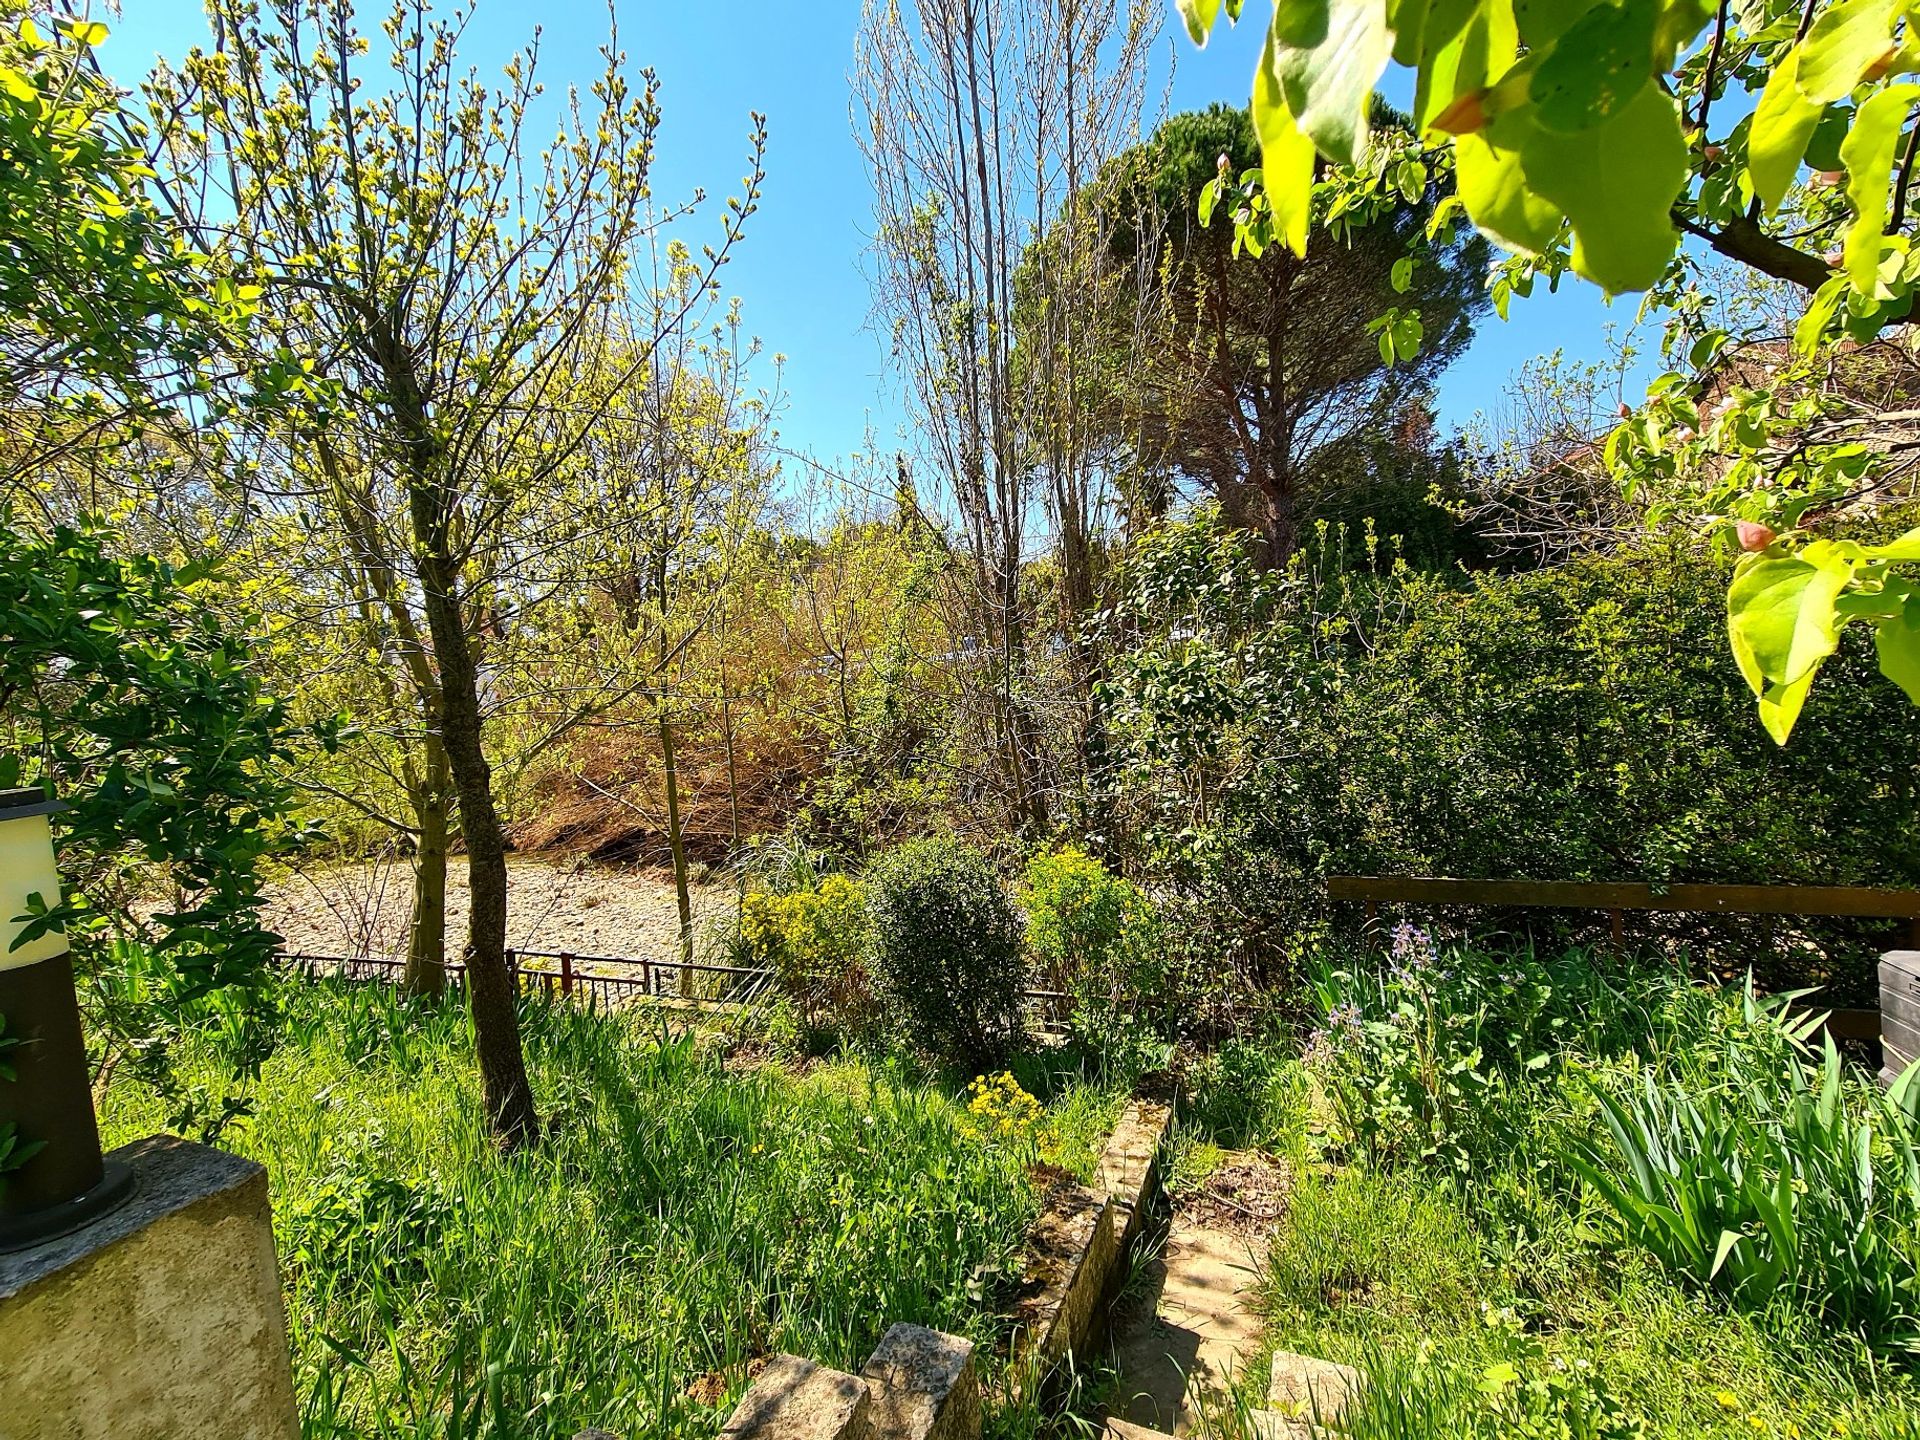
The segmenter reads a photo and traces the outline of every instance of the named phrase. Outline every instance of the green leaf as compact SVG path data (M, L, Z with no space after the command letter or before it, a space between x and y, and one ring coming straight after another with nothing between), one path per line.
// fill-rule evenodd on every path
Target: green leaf
M1252 107L1253 117L1262 152L1263 183L1276 233L1295 255L1304 256L1311 210L1315 153L1314 142L1297 126L1274 71L1276 43L1270 32L1256 76Z
M1840 99L1851 93L1867 70L1891 48L1895 5L1888 0L1840 0L1817 19L1799 48L1796 82L1805 99L1823 105Z
M1277 0L1272 31L1273 53L1270 69L1279 82L1294 120L1324 154L1343 163L1354 164L1365 147L1373 90L1391 54L1392 36L1386 25L1386 0Z
M1901 688L1913 704L1920 705L1920 614L1910 599L1895 616L1881 621L1875 627L1875 646L1879 667L1883 675Z
M1811 355L1818 347L1850 290L1850 281L1846 275L1836 275L1822 285L1806 311L1796 325L1793 341L1794 349L1802 355Z
M1712 1262L1707 1274L1709 1281L1718 1274L1728 1256L1744 1237L1736 1230L1722 1230Z
M1596 0L1512 0L1510 10L1519 33L1531 51L1544 52L1586 14L1594 4Z
M1394 292L1404 294L1411 286L1414 270L1414 259L1409 256L1403 256L1395 260L1390 272L1390 282Z
M1752 691L1763 696L1769 687L1790 686L1808 677L1837 645L1835 602L1851 580L1852 570L1846 563L1812 564L1807 556L1820 553L1811 545L1795 556L1753 555L1740 562L1728 593L1729 638L1738 664Z
M1455 143L1456 189L1477 227L1507 248L1534 255L1545 250L1559 232L1563 217L1557 207L1527 188L1518 151L1496 148L1481 133L1458 136Z
M1523 174L1531 190L1561 208L1574 227L1573 265L1577 272L1615 294L1649 288L1661 277L1677 246L1678 234L1669 212L1687 177L1688 155L1675 102L1657 84L1649 83L1606 122L1569 135L1534 127L1520 148Z
M1197 46L1204 47L1220 12L1220 0L1175 0L1177 10L1184 21L1191 40Z
M1753 186L1767 213L1773 213L1790 188L1804 154L1824 112L1824 106L1805 97L1798 88L1797 71L1800 52L1796 49L1772 73L1757 105L1750 128L1748 167Z
M1421 63L1417 80L1414 113L1422 131L1463 96L1483 91L1515 63L1518 40L1513 8L1499 0L1489 3L1465 5L1457 22L1449 5L1436 3L1428 16L1421 44Z
M1846 272L1856 292L1870 296L1877 290L1882 241L1887 221L1894 157L1907 115L1920 94L1920 84L1904 83L1883 88L1857 109L1853 126L1841 148L1847 174L1847 195L1856 215L1846 234L1843 251Z
M1644 90L1653 73L1653 46L1656 10L1652 5L1597 3L1567 29L1532 73L1529 90L1541 124L1557 131L1581 131L1613 116Z

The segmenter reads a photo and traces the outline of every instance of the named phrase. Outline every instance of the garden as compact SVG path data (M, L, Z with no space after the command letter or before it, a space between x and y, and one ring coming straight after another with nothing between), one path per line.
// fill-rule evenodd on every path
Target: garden
M624 3L537 29L500 3L166 0L67 11L0 0L0 1347L0 1436L222 1440L750 1440L842 1404L842 1436L1020 1440L1920 1438L1920 343L1916 343L1920 14L1890 0L1174 0L876 0L734 17ZM209 1183L217 1224L169 1187Z

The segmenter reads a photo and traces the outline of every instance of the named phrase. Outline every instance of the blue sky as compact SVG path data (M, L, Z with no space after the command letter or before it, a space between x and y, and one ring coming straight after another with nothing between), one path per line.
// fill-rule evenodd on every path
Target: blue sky
M657 0L620 0L618 38L631 66L652 66L660 77L663 116L654 192L665 201L705 187L710 211L737 189L745 167L750 109L766 113L771 131L763 205L724 284L742 298L747 328L786 358L780 426L785 444L829 458L860 448L869 423L887 450L899 443L904 410L880 340L866 328L870 302L864 264L870 231L870 192L862 158L853 138L847 80L859 14L859 0L746 0L692 6ZM1497 404L1500 389L1528 358L1557 348L1580 360L1604 356L1607 325L1630 326L1636 309L1631 297L1608 307L1595 287L1568 281L1559 294L1516 303L1506 324L1489 315L1470 349L1440 381L1443 425L1456 425ZM592 80L606 35L606 11L596 0L477 0L464 55L484 73L492 72L541 25L541 71L551 92ZM1205 52L1196 52L1168 13L1156 60L1174 70L1169 102L1175 111L1246 97L1259 46L1258 3L1236 32L1222 28ZM207 34L198 0L127 0L100 59L121 80L131 82L160 54L176 56Z

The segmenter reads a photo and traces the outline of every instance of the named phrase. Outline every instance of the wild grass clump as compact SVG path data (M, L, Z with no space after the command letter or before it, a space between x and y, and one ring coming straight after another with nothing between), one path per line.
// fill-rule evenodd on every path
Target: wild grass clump
M591 1424L634 1436L712 1436L743 1384L749 1359L783 1349L856 1370L888 1324L906 1319L990 1341L999 1322L978 1277L1007 1273L1036 1204L1022 1155L968 1139L961 1105L882 1063L826 1065L805 1075L728 1068L714 1046L657 1032L640 1016L599 1016L535 1005L526 1010L529 1058L551 1134L543 1150L503 1157L488 1143L461 1010L400 1000L382 990L313 988L290 997L293 1033L261 1076L255 1121L231 1141L269 1170L307 1436L564 1438ZM109 1096L105 1124L116 1142L160 1128L154 1101L126 1086Z
M1907 1338L1920 1217L1912 1203L1912 1108L1833 1052L1808 1050L1810 1021L1744 990L1697 985L1665 961L1471 950L1404 929L1387 955L1324 962L1316 972L1312 1037L1248 1042L1195 1069L1197 1140L1211 1119L1280 1151L1294 1172L1287 1217L1275 1235L1263 1295L1271 1344L1359 1365L1377 1379L1342 1430L1355 1440L1492 1440L1515 1436L1628 1440L1714 1437L1915 1436L1920 1386Z

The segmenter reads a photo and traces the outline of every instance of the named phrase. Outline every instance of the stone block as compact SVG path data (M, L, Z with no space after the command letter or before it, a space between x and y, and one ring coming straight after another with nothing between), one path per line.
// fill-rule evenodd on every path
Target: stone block
M1040 1292L1022 1303L1021 1312L1031 1318L1023 1349L1045 1375L1071 1354L1087 1355L1104 1328L1105 1300L1120 1259L1114 1201L1079 1185L1056 1193L1028 1236L1027 1264L1041 1278Z
M1130 1248L1140 1229L1141 1217L1157 1195L1160 1183L1159 1156L1171 1118L1170 1107L1150 1101L1135 1100L1126 1108L1101 1154L1099 1186L1111 1196L1115 1204L1119 1246L1124 1255Z
M1174 1440L1172 1437L1163 1432L1116 1417L1111 1417L1105 1422L1104 1440Z
M282 1296L272 1238L267 1173L256 1163L204 1146L161 1135L120 1148L111 1157L131 1167L135 1187L131 1200L88 1226L0 1260L0 1440L293 1440L298 1428Z
M972 1341L917 1325L897 1323L889 1328L861 1373L872 1393L872 1426L878 1440L979 1440L982 1422L981 1397Z
M797 1356L784 1354L772 1357L742 1399L721 1432L723 1440L877 1440L871 1421L872 1404L868 1385L859 1377L836 1371Z
M1312 1422L1331 1429L1339 1429L1347 1407L1365 1385L1364 1375L1353 1367L1297 1353L1281 1351L1273 1355L1268 1401L1269 1408L1285 1419Z

